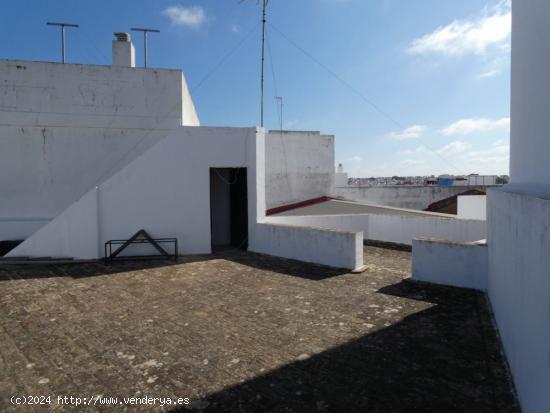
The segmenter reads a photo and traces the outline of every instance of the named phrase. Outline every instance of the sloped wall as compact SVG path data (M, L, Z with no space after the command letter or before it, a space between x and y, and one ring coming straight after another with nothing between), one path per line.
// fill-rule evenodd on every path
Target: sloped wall
M263 187L263 163L258 165L261 170L259 179L256 169L256 160L263 162L264 150L262 133L253 128L206 128L181 127L101 184L8 254L8 256L39 256L43 255L70 256L77 258L98 258L102 256L104 243L111 239L127 239L142 227L154 237L177 237L181 254L209 253L211 249L209 167L246 167L248 180L248 198L250 242L254 242L254 226L265 210L263 193L256 190ZM81 220L87 227L80 229L73 224ZM94 196L97 200L97 210L91 207ZM67 250L66 246L76 246Z

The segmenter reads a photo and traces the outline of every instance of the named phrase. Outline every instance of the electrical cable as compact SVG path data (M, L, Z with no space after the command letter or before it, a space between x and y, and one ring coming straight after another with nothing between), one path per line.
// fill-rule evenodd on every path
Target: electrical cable
M382 109L376 104L359 91L348 82L340 77L338 74L318 60L310 53L287 36L279 29L269 22L268 25L272 28L284 39L303 54L322 68L336 79L342 84L389 121L401 129L405 127L393 117ZM450 166L460 173L460 169L444 157L436 150L431 147L418 137L415 137L416 140Z
M197 91L204 83L208 79L222 66L224 62L239 49L251 35L261 23L257 23L255 26L250 29L247 33L228 53L224 55L212 69L195 85L191 89L191 93Z

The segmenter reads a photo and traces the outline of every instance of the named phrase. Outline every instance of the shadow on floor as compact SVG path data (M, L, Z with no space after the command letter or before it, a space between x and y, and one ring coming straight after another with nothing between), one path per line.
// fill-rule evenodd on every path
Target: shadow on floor
M180 256L178 261L162 259L119 260L108 262L101 260L88 262L58 263L42 263L10 264L6 262L0 264L0 282L18 279L28 279L58 277L68 277L76 279L81 278L116 274L121 272L166 267L188 263L221 259L258 269L317 281L347 273L347 270L337 269L329 267L239 250L234 248L224 248L212 254Z
M4 241L0 241L0 257L4 256L5 255L10 251L16 247L24 241L20 240L16 240L12 241L6 240Z
M422 285L409 282L403 282L380 290L380 293L436 303L428 309L414 313L397 323L342 345L285 366L209 396L197 402L195 409L210 412L411 412L488 412L518 412L500 353L499 346L484 296L475 292Z
M120 260L109 262L101 260L87 262L51 263L40 263L10 264L7 262L0 264L0 282L21 279L30 279L60 277L68 277L76 279L89 277L109 275L124 272L167 267L187 263L214 259L214 256L206 255L199 256L188 256L180 257L177 262L173 260L162 259Z
M234 249L227 249L214 254L213 257L220 258L264 271L268 271L315 281L319 281L340 275L349 274L349 270L336 268L284 258L277 257Z

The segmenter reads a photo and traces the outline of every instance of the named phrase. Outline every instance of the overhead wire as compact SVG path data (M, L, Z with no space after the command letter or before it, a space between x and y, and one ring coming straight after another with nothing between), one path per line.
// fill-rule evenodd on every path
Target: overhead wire
M355 87L345 80L335 72L290 38L270 22L266 23L290 44L315 63L336 79L343 85L380 114L400 129L404 129L404 126L388 113L358 90ZM418 142L436 155L447 164L460 173L461 172L459 168L443 156L437 151L418 137L414 137Z
M245 42L257 28L261 23L257 23L256 25L252 27L240 41L227 53L214 65L212 69L208 71L206 75L195 85L191 88L191 92L197 91L204 83L207 80L224 64L226 60L234 54Z
M281 125L279 132L279 137L281 144L283 154L285 171L284 176L285 176L289 194L292 194L292 186L290 180L290 176L288 173L288 160L285 139L283 139L282 126L282 101L281 106L279 110L278 104L276 109L279 117L279 125ZM266 41L269 58L273 81L273 85L275 97L279 97L278 92L277 83L272 52L269 32L269 28L267 28L265 37Z

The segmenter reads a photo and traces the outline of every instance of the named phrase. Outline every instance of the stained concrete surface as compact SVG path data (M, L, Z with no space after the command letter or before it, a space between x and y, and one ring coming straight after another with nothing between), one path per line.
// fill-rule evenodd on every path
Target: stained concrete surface
M351 214L369 214L392 215L424 217L430 218L437 217L449 219L455 219L456 217L452 215L421 211L417 211L410 209L402 209L393 207L340 200L329 200L315 204L294 209L277 214L274 216L291 216L314 215L328 215Z
M224 251L211 256L186 257L177 262L132 262L0 267L0 411L45 411L27 406L16 408L9 403L11 395L101 395L105 397L153 396L190 397L193 403L182 408L215 412L517 412L484 295L472 291L410 283L410 252L365 246L366 273L352 274L328 268L238 251ZM160 406L72 407L54 405L55 411L164 411Z

